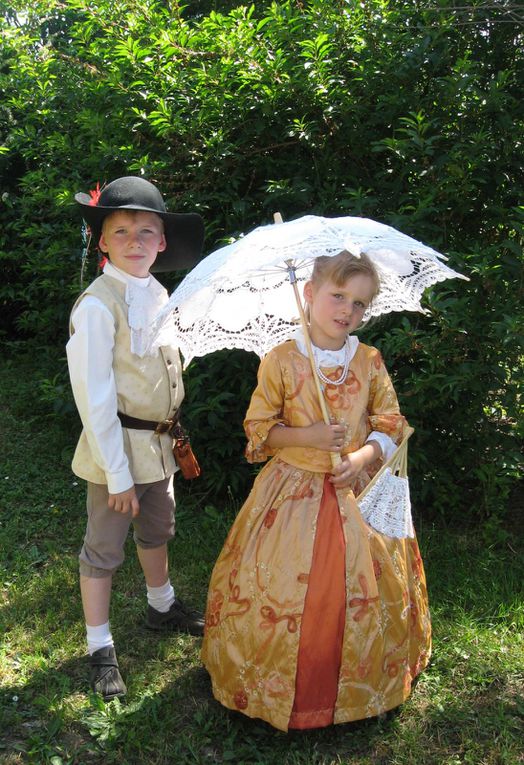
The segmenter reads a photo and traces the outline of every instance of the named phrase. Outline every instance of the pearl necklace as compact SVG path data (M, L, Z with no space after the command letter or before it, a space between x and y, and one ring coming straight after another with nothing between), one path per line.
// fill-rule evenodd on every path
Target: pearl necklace
M316 357L315 360L315 365L318 376L326 385L330 385L339 386L343 384L346 378L349 369L350 359L349 338L346 338L344 346L344 362L341 374L338 378L333 380L325 375L322 371Z

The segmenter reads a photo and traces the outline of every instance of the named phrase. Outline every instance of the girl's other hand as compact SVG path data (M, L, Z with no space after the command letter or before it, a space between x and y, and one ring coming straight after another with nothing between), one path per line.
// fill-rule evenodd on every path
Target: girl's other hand
M342 462L332 469L332 475L329 480L337 488L348 488L367 464L360 449L343 457Z
M329 480L337 488L345 488L350 486L357 477L359 473L382 456L380 445L373 440L366 443L358 450L344 456L340 464L333 468L332 475Z

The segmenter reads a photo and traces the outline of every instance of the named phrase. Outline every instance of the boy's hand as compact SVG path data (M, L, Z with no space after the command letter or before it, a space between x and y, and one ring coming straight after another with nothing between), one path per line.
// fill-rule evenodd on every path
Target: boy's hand
M139 505L134 486L131 487L131 488L123 492L113 494L109 494L108 505L109 508L117 512L124 513L131 512L131 517L134 518L139 514Z
M340 452L344 443L346 429L344 425L336 423L328 425L321 421L312 425L307 428L309 445L320 450L334 452Z

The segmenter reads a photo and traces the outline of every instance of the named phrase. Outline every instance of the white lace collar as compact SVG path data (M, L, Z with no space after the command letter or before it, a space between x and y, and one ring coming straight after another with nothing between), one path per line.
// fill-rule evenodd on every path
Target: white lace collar
M169 323L163 327L163 331L153 338L151 330L151 326L157 314L167 301L167 294L163 286L151 275L143 278L130 275L108 262L103 269L105 274L125 284L126 288L125 301L128 306L128 321L131 332L131 352L141 357L147 355L154 356L160 346L170 345L169 332Z
M317 365L323 367L335 367L344 365L346 352L345 345L339 350L322 349L317 347L312 342L313 354ZM302 327L297 329L293 338L297 344L299 350L304 356L308 356L306 344ZM352 360L358 348L359 342L358 337L351 335L347 337L349 352L349 361Z

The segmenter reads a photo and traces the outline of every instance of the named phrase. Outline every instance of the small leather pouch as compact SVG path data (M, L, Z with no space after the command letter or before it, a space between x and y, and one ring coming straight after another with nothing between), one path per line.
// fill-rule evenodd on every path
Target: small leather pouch
M188 438L183 439L175 439L173 446L173 453L177 464L184 478L189 480L197 477L201 474L201 469L195 456Z

